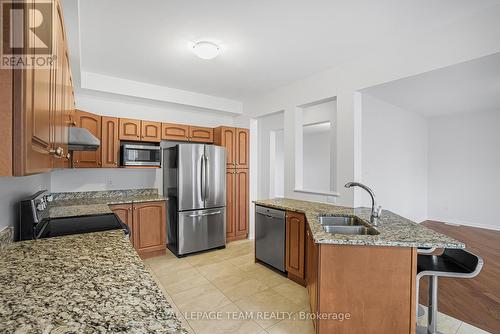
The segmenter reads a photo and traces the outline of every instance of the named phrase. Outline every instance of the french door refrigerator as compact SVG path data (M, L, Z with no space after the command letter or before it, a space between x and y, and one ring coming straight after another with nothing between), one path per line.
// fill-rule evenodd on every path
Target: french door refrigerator
M183 256L187 254L225 246L226 224L225 208L226 204L226 153L225 148L213 145L197 144L178 144L163 150L163 181L164 193L167 197L167 247L178 256Z

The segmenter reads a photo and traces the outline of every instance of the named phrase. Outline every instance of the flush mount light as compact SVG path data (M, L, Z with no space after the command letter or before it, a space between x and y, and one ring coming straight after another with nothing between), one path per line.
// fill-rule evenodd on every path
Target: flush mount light
M220 47L217 45L211 42L205 41L200 41L198 42L197 42L192 45L192 49L193 51L199 58L208 60L217 57L220 51Z

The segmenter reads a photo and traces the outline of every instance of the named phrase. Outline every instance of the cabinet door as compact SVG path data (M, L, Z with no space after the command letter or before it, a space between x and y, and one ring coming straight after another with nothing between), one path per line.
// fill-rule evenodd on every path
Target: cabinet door
M132 204L122 204L118 205L111 205L110 208L114 214L118 216L119 219L129 227L130 231L130 240L133 246L134 244L134 237L133 220L133 216L132 211L133 207Z
M229 127L219 127L214 130L214 143L221 146L226 148L226 154L227 158L226 165L227 168L236 168L236 154L235 152L236 148L235 141L235 128Z
M194 142L207 143L213 143L213 128L194 126L189 126L189 137L190 141Z
M153 142L160 142L161 140L161 123L157 122L145 121L141 121L141 139L142 141Z
M102 167L118 167L119 153L119 138L118 140L119 132L118 128L119 126L118 118L109 117L103 116L102 119L101 151L102 153Z
M235 128L235 143L236 147L235 151L236 155L235 158L236 168L249 168L249 158L248 160L249 152L249 129Z
M236 235L236 228L235 224L236 220L236 201L235 203L236 195L236 169L227 169L226 172L226 238L234 238Z
M306 252L306 281L309 298L311 313L316 314L318 311L318 255L319 257L318 247L314 241L311 233L308 227L306 229L306 245L307 243ZM317 328L316 318L313 318L313 323L315 328Z
M122 140L140 141L141 133L141 122L140 120L121 118L119 120L119 139Z
M133 210L134 232L134 237L135 247L138 253L142 253L161 250L166 248L166 233L165 210L165 202L161 201L162 202L154 202L134 203Z
M236 169L236 190L235 194L236 216L236 236L244 236L248 235L248 227L249 205L249 200L248 187L249 177L248 170L244 169Z
M101 116L78 110L76 112L76 120L77 126L86 129L97 138L101 141ZM74 168L97 168L101 167L101 146L95 151L84 151L74 152L73 163Z
M303 214L287 211L286 216L286 241L285 245L286 249L286 270L291 274L299 278L304 279L304 271L305 267L304 263L305 259L305 218Z
M188 141L189 141L189 127L188 125L169 123L162 123L162 139L165 140Z

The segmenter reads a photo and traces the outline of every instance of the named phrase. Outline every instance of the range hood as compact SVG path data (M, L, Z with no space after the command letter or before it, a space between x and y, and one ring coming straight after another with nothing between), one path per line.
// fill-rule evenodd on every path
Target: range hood
M98 139L86 129L82 128L74 127L69 127L69 133L68 150L73 151L95 151L99 148L100 144L100 140Z

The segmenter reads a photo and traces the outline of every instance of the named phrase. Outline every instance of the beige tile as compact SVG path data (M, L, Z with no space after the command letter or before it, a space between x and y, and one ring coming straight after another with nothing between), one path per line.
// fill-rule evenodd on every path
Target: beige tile
M188 319L189 323L197 334L222 333L255 334L262 332L263 329L254 321L250 319L245 319L242 315L241 310L235 305L231 303L216 310L218 318L213 320L205 319Z
M185 291L174 294L171 295L174 302L182 312L197 312L199 311L204 312L213 311L222 306L229 304L230 300L212 284L208 283Z
M275 286L290 281L286 277L279 274L267 268L262 265L256 264L256 267L252 270L247 271L248 275L249 275L255 278L270 287L274 287Z
M179 271L167 276L162 276L159 280L160 283L165 289L168 293L173 294L188 290L192 288L201 286L210 283L207 279L202 276L196 269L192 268Z
M285 319L281 321L266 330L270 334L314 334L314 327L312 321L302 316L302 318L299 313L294 313L291 319ZM308 312L308 310L304 309L301 314L304 314L304 312Z
M251 265L255 263L255 261L254 254L247 254L243 255L234 257L231 257L227 260L231 263L239 267Z
M463 322L459 320L445 314L438 312L438 316L437 323L438 330L444 334L456 334L458 330L462 323ZM427 307L424 307L425 315L419 318L417 322L419 326L427 326Z
M490 333L479 328L473 326L465 322L463 322L456 334L488 334Z
M186 259L189 263L195 267L197 267L221 262L231 258L231 254L230 254L224 250L215 250L199 254L186 257Z
M172 258L166 258L161 261L157 261L152 263L148 263L148 265L158 277L160 277L176 272L176 271L188 269L192 268L191 264L184 259Z
M268 288L265 284L252 277L247 276L235 275L225 276L217 278L212 281L222 292L225 295L231 300L234 301L252 295L256 293L264 290Z
M271 289L267 289L251 296L236 301L235 304L241 309L246 312L262 312L271 313L276 317L283 312L295 313L301 309L300 305L294 303ZM256 318L255 321L264 328L267 328L275 324L281 320L277 319L269 319Z
M309 306L309 297L306 288L290 280L278 285L274 286L273 289L281 295L287 298L295 303L300 305L305 308Z
M217 263L210 264L198 267L197 268L200 272L206 278L211 281L218 278L227 276L238 275L242 276L246 273L240 269L232 264L226 261Z

